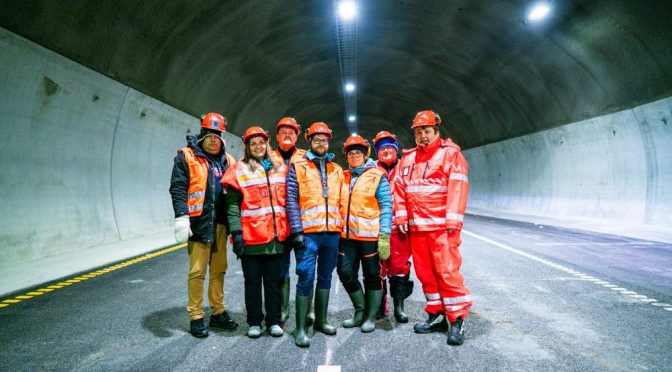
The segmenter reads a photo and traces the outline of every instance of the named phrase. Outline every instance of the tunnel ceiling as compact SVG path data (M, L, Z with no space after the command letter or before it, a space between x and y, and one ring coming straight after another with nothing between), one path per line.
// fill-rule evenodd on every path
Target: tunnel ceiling
M357 35L358 130L369 139L382 128L397 132L404 147L413 145L409 124L416 112L429 107L443 115L445 132L465 149L624 109L672 94L672 0L631 1L627 0L582 1L552 0L553 12L548 19L536 25L521 21L531 1L422 1L360 0ZM224 113L230 120L230 131L240 135L248 125L259 124L270 130L280 116L293 115L305 127L313 121L326 121L335 129L337 144L347 135L338 58L334 5L332 1L169 1L1 0L0 25L54 51L195 116L212 110Z

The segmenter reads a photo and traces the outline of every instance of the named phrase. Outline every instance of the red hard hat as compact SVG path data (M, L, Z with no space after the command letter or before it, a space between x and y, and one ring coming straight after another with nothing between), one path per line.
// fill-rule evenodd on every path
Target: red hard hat
M267 132L265 130L258 126L253 126L248 128L242 138L243 143L247 143L252 137L259 136L263 137L267 142L269 140L269 136Z
M284 118L280 119L276 125L276 131L279 131L280 128L284 126L290 127L295 130L297 134L300 133L300 126L294 118L290 117L282 117Z
M380 140L387 138L391 139L396 142L398 142L396 136L390 132L386 131L382 131L377 134L373 140L373 142L374 148Z
M214 130L222 132L226 130L227 124L227 120L222 115L218 113L211 112L201 116L201 126L202 128Z
M370 148L368 141L361 136L359 135L354 134L349 137L346 140L343 145L342 151L347 154L347 149L351 146L358 145Z
M332 136L332 130L330 129L329 128L327 124L323 122L316 122L312 124L311 125L305 133L305 138L307 141L311 137L316 134L325 134L330 139Z
M418 127L425 126L432 126L441 124L441 119L439 115L435 112L430 110L424 110L426 111L421 111L417 113L413 121L411 129Z

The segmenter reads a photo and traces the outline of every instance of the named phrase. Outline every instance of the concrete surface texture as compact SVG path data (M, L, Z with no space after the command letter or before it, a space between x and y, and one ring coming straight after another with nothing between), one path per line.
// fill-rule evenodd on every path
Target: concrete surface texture
M184 146L186 133L199 130L199 121L195 118L9 32L0 29L0 143L0 153L2 160L2 212L0 219L0 267L6 267L61 254L151 236L158 237L152 242L144 241L136 250L126 251L127 256L136 254L172 243L173 213L168 189L173 158L177 149ZM236 156L240 155L240 139L227 133L229 148ZM108 254L104 249L99 252L85 251L87 255L104 259ZM103 264L94 260L88 267Z
M487 215L506 215L510 218L521 218L530 220L529 216L566 220L584 223L588 230L597 222L610 224L614 229L608 232L645 237L644 232L657 229L662 236L645 235L657 240L669 241L672 236L672 140L672 98L667 98L627 110L504 141L467 150L465 154L470 164L470 197L469 211Z

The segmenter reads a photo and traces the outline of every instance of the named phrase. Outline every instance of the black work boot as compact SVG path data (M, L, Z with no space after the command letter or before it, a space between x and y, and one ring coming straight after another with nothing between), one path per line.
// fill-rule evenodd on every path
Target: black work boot
M408 321L408 317L404 309L404 300L402 299L394 299L394 316L397 323L407 323Z
M226 330L235 330L239 325L232 319L227 311L224 311L223 313L215 315L211 315L209 325L209 327L220 328Z
M448 326L447 321L445 316L442 312L437 314L429 314L428 319L422 323L418 323L414 325L414 330L416 333L425 334L434 332L439 331L448 331Z
M464 321L462 318L458 318L455 322L450 322L450 329L448 333L447 344L450 345L459 345L463 344L464 340Z
M330 290L328 289L318 289L315 298L315 321L313 324L313 329L327 335L335 335L337 332L335 327L331 325L327 322L327 314Z
M199 318L201 319L191 320L190 323L190 334L195 337L198 338L203 338L208 337L209 333L207 328L204 323L203 318Z
M343 328L349 328L358 327L364 322L365 299L363 291L361 289L349 294L349 296L353 304L355 312L353 318L345 320L343 323Z

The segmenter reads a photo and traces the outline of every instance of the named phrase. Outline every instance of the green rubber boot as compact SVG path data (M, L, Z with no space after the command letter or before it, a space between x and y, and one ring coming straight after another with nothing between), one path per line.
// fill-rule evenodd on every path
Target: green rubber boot
M306 322L306 326L310 326L314 324L315 318L315 312L313 307L313 303L314 293L309 296L309 301L308 305Z
M281 321L280 319L281 325L285 323L289 315L289 306L290 284L290 278L284 278L281 287L280 291L281 295Z
M315 309L315 321L313 326L313 330L321 332L327 335L336 335L336 328L333 326L327 323L327 312L329 299L330 289L318 289L316 294Z
M377 314L380 307L382 296L383 290L366 290L366 300L365 313L364 318L365 320L360 329L364 333L369 333L375 331L375 325L377 318Z
M364 293L361 289L357 291L349 294L349 296L353 304L355 310L353 319L348 319L343 322L343 328L350 328L362 326L365 307Z
M310 347L310 339L306 333L306 318L310 296L298 296L298 294L295 298L296 314L296 328L293 332L295 339L295 344L300 347Z

